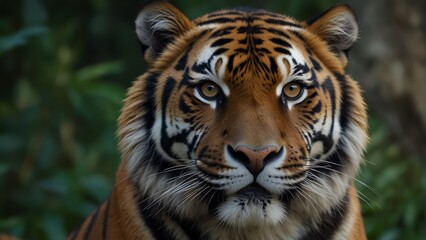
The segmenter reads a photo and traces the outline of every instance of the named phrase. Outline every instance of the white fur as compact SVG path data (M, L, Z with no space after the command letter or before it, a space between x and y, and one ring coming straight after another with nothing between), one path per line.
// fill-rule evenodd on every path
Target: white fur
M136 28L136 33L139 39L144 45L149 46L153 45L153 41L155 41L154 37L154 33L159 31L166 32L178 33L179 31L178 26L174 18L170 16L170 12L162 10L145 10L140 13L137 18L135 22Z
M351 47L358 37L358 26L356 20L353 15L349 12L342 12L335 15L325 27L324 32L327 32L328 34L327 38L338 46L340 50L345 50Z
M144 124L140 121L136 121L124 127L120 132L127 132L127 134L123 134L123 138L120 143L120 148L121 152L126 154L130 153L127 162L127 169L130 173L135 171L139 163L143 157L145 152L147 151L147 147L145 141L148 137L146 130L143 128Z
M224 55L220 55L214 57L211 61L209 68L211 71L206 74L202 74L194 72L190 72L191 77L197 80L208 80L212 81L218 85L221 89L225 96L229 97L230 93L230 89L224 81L224 75L228 58ZM198 63L205 62L211 57L216 49L208 46L200 50L196 57ZM222 64L218 72L213 71L217 62L220 58L222 60Z
M253 201L254 200L243 199L234 196L230 198L223 204L219 208L217 212L218 214L219 220L229 225L234 226L242 227L247 226L254 226L275 225L281 223L285 220L286 212L279 200L275 199L270 199L271 203L267 205L263 212L262 206L259 200ZM245 204L244 209L240 205L241 203Z
M275 91L277 96L281 97L284 86L294 80L302 80L309 79L313 74L309 71L303 75L300 73L295 71L296 64L306 64L305 63L305 59L303 55L296 47L292 45L288 50L292 54L288 55L281 55L276 58L277 64L280 71L283 77L282 77L281 81L277 86ZM303 94L297 99L287 101L287 105L290 111L293 107L293 106L303 101L307 96L307 92L303 89ZM290 69L288 69L284 63L284 61L288 62ZM297 62L295 63L293 62L293 58Z
M315 183L305 184L302 192L304 196L303 199L298 207L303 212L315 215L315 212L319 213L328 209L337 204L343 197L351 181L354 179L362 159L364 149L367 139L364 130L352 123L349 123L345 133L341 137L341 141L347 154L350 159L346 159L345 166L341 171L343 172L331 171L328 176L317 177Z

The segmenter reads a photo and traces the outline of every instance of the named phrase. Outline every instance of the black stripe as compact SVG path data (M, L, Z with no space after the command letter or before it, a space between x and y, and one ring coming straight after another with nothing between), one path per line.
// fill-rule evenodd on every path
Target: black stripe
M308 122L311 121L312 123L313 119L313 118L311 114L305 114L301 115L305 118L304 121L305 123L309 124L311 122ZM310 120L308 121L306 120Z
M208 74L209 64L206 62L199 62L201 63L196 62L191 68L192 71L202 74Z
M279 25L282 26L288 26L300 28L302 27L298 24L291 22L279 19L273 18L269 18L264 20L266 23Z
M270 65L270 71L273 73L277 73L278 69L277 63L276 63L275 59L271 56L269 57Z
M331 105L331 115L332 117L331 121L331 125L329 135L330 138L332 138L332 134L334 130L334 117L336 113L336 102L337 102L335 90L332 80L331 80L328 76L322 84L321 83L321 88L325 91L329 93ZM346 90L345 88L342 88L343 92L342 90L343 93L347 91ZM342 126L342 128L343 130L345 126ZM342 101L345 101L345 99L342 99Z
M148 198L142 197L141 197L138 202L137 205L139 209L139 213L145 224L149 229L154 238L158 240L171 240L176 239L170 231L166 228L167 224L167 223L163 221L159 218L159 214L155 214L158 212L152 210L153 207L150 200L149 202Z
M176 221L181 228L191 240L202 240L206 239L206 237L202 237L202 233L200 231L196 226L194 222L185 220L180 220L182 219L175 218L174 220Z
M176 84L176 80L172 77L168 77L164 87L163 88L162 98L161 105L162 103L161 109L162 107L163 116L165 116L167 112L167 107L169 98L174 89ZM165 134L164 136L166 136Z
M271 38L270 41L274 43L283 47L291 48L291 45L287 42L282 39L278 38Z
M249 21L248 24L240 27L237 30L238 33L241 34L251 34L256 35L254 34L259 34L263 33L263 29L259 26L261 25L252 25Z
M268 175L269 178L282 179L280 180L287 179L297 179L307 174L307 172L305 171L301 171L301 172L291 175L286 176L282 176Z
M299 190L297 185L296 184L295 188L290 189L286 190L282 193L280 197L280 201L287 209L291 209L291 205L294 198L298 193Z
M171 149L172 145L170 139L168 138L168 134L166 130L167 126L167 108L169 99L176 85L176 80L172 77L168 77L164 87L163 88L162 98L161 105L162 118L161 131L161 146L167 154L171 157L176 159L177 158L173 153Z
M319 101L318 102L312 109L312 113L320 113L322 109L322 103L323 102Z
M212 20L203 21L197 24L200 26L201 25L207 25L213 23L224 23L235 22L235 19L231 18L219 17L220 18L210 19Z
M337 171L341 171L344 165L348 164L349 163L344 164L344 160L349 158L346 152L342 147L344 144L341 138L337 144L336 143L336 148L334 152L327 158L328 161L333 163L335 164L331 164L325 163L323 162L318 164L319 168L316 168L317 173L313 175L317 175L320 176L323 175L329 175L329 174ZM324 140L326 139L318 139L324 143L322 144L326 144L328 142ZM309 175L308 178L315 181L314 177L311 178L311 175ZM330 150L330 149L329 145L328 148L324 147L324 150ZM322 136L320 135L318 136L314 136L319 138ZM318 156L314 156L315 159Z
M143 117L144 122L146 126L146 129L151 129L154 123L155 119L155 91L159 75L158 73L153 73L146 78L145 83L145 92L144 96L141 96L144 100L141 107L139 108L145 110L146 112Z
M319 72L321 72L322 68L320 64L318 64L320 63L316 61L313 57L309 57L310 61L311 59L312 65L315 67L313 68Z
M229 50L228 48L219 48L216 50L215 51L212 55L212 56L216 56L221 54Z
M279 47L275 47L274 50L279 53L281 53L287 55L291 55L291 53L286 49Z
M333 239L334 235L341 225L344 218L346 217L348 209L349 194L347 190L345 197L335 206L331 210L324 213L319 219L321 219L321 222L314 225L312 224L306 223L307 226L311 225L309 231L300 239L307 240L324 240Z
M81 224L79 227L79 228L74 231L73 232L71 237L70 240L75 240L79 233L81 228Z
M274 34L279 35L281 37L283 37L289 39L290 37L284 32L278 29L272 28L266 28L267 31Z
M290 32L298 38L303 42L306 42L306 39L302 36L300 32L292 30Z
M79 234L81 229L84 224L84 221L77 229L72 232L72 237L71 235L70 240L75 240ZM90 217L90 216L91 215L87 216Z
M175 67L176 70L180 71L184 70L188 62L188 56L190 51L192 50L194 42L198 39L200 39L210 31L207 30L205 30L201 32L196 36L193 39L189 44L184 54L180 59L178 63Z
M185 97L190 98L187 93L182 94L179 98L179 108L185 115L189 113L193 112L190 107L186 104L185 99Z
M257 53L261 53L270 54L272 53L267 49L262 47L260 48L255 48L255 52Z
M210 197L205 199L209 199L208 206L208 211L210 215L215 216L219 213L218 208L222 202L223 203L226 199L225 194L223 190L218 190L217 188L215 189L213 185L212 187L214 188L210 188L209 193ZM209 186L210 183L208 182L203 182L207 185L205 186Z
M341 74L335 73L335 75L340 85L340 88L343 90L341 99L342 101L340 108L340 118L339 120L342 131L341 136L345 133L349 120L350 116L351 102L353 100L347 92L347 85L345 77ZM343 165L344 160L348 159L348 156L346 152L343 148L345 144L341 141L345 138L341 138L337 144L337 148L333 153L327 160L336 163L331 167L335 170L340 171L344 164ZM333 86L330 78L328 78L321 86L325 91L329 91L330 96L332 104L331 115L334 117L336 109L335 108L335 95ZM328 174L332 171L327 169L331 166L325 166L327 167L317 169L320 173ZM326 137L320 140L324 141L327 138L332 138L331 136ZM332 128L333 130L334 121L332 121ZM330 135L331 135L332 131L331 130ZM322 165L327 165L323 163Z
M342 95L341 99L342 101L340 109L340 124L343 130L344 130L348 127L349 120L351 113L352 103L354 100L351 95L348 94L349 89L348 88L347 81L344 75L338 73L334 73L339 83L342 90Z
M210 179L228 179L232 177L230 176L225 175L225 176L218 173L210 172L206 169L202 167L197 166L197 168L202 174ZM215 187L221 187L227 185L225 184L214 184Z
M233 26L229 26L231 27L227 27L223 29L217 30L212 33L210 37L212 38L221 37L225 35L227 35L231 33L233 29L237 28Z
M187 64L189 53L192 48L192 44L191 44L180 59L179 60L175 67L175 68L177 71L181 71L185 69L185 67Z
M85 240L89 239L90 234L92 231L93 226L97 218L98 213L99 209L96 209L94 213L92 215L89 225L86 230L84 237Z
M315 132L314 134L314 138L313 142L320 141L322 142L323 146L323 155L327 155L334 145L335 142L334 141L332 137L332 134L325 135L320 132ZM340 167L338 166L332 167L335 168ZM339 161L340 163L340 160Z
M294 68L294 74L297 74L299 76L303 75L309 72L310 70L306 63L304 64L297 64ZM313 81L311 80L316 79L314 75L315 74L312 74L313 78L314 79L309 79L307 80Z
M102 234L102 239L105 240L107 239L108 219L109 221L109 210L110 200L108 200L106 204L106 208L104 212L105 212L104 215L103 227Z
M184 86L185 86L189 85L191 80L192 80L194 79L190 76L189 75L189 67L185 67L185 69L179 84L178 88L180 89Z
M230 56L228 60L227 67L228 72L229 72L233 69L234 63L234 59L236 56L236 54L234 54Z
M218 40L214 41L211 45L211 47L214 47L221 46L228 43L233 41L235 39L229 38L219 38Z

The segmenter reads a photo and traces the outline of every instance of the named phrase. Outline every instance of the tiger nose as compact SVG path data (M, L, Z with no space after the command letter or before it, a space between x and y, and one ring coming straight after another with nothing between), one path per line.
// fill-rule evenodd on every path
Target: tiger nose
M229 146L229 150L235 159L245 165L248 170L256 177L264 168L268 161L274 159L280 152L276 146L268 146L264 147L254 148L244 145L240 145L234 148Z

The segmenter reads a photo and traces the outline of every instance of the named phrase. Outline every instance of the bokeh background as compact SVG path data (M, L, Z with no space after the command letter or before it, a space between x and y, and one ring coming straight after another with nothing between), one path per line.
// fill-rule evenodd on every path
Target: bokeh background
M102 201L108 197L119 160L115 136L116 122L125 92L133 80L147 69L134 33L133 23L142 1L72 0L16 0L0 2L0 233L7 233L25 239L63 239ZM369 106L371 140L363 167L357 181L367 233L370 239L390 240L395 239L425 239L425 230L426 92L425 66L426 62L425 35L425 2L421 0L348 0L358 15L361 30L360 39L351 51L349 71L363 86ZM213 10L244 5L272 10L306 20L317 15L338 2L333 0L245 1L241 0L213 1L171 1L191 18Z

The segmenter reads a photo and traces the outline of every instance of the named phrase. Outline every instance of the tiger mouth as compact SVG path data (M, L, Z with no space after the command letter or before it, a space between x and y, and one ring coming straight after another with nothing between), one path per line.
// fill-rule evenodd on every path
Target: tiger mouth
M252 183L241 189L237 192L237 195L245 197L252 199L253 198L270 198L272 195L269 191L257 183L255 182Z

